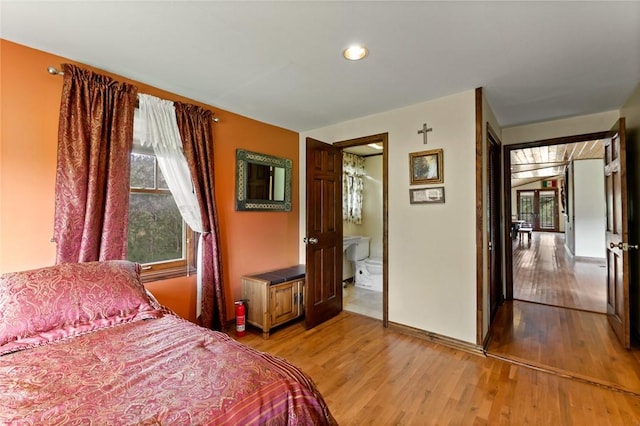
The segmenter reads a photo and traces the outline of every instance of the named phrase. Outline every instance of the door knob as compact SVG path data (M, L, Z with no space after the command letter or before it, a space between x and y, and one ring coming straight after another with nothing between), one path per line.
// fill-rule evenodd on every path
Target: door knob
M307 244L316 244L318 243L318 239L314 237L306 238L306 236L303 240L304 243Z
M612 242L610 242L609 247L612 249L617 248L624 251L629 251L627 250L633 249L637 250L638 248L638 244L634 245L626 243L620 242L617 245Z

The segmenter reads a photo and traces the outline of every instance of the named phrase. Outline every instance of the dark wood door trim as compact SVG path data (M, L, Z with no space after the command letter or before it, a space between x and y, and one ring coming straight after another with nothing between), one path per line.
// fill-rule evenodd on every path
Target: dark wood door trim
M382 153L383 159L383 313L383 325L385 328L389 327L388 310L388 251L388 160L388 132L379 134L335 142L333 145L340 148L345 148L373 143L380 143L384 148Z
M483 196L483 138L484 134L483 129L483 91L481 87L475 89L475 153L476 151L475 162L476 222L476 304L477 308L476 319L476 345L482 345L484 340L483 336L484 312L484 270L483 266L484 250L483 209L484 211Z
M506 145L505 148L510 151L518 149L539 147L542 146L549 146L582 142L595 140L610 137L610 131L602 131L600 132L596 132L584 134L574 135L564 137L554 138L532 141Z
M507 145L503 145L503 162L504 212L511 215L513 201L511 195L512 188L511 183L511 152L518 149L565 144L589 141L599 139L604 139L610 136L610 131L597 132L533 141ZM513 300L513 258L512 254L513 246L513 241L510 237L510 221L505 220L503 233L504 231L505 277L505 300Z
M333 143L334 146L341 148L346 148L356 146L364 145L372 143L386 143L388 140L388 133L383 133L346 140L340 141ZM386 150L387 146L384 147L383 154Z

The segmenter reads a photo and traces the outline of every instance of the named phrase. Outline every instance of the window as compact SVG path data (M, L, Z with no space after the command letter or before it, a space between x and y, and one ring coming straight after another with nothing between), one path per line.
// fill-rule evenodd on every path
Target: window
M523 190L518 190L517 193L518 218L531 225L535 231L558 231L558 199L557 188L545 190L541 189Z
M143 280L148 281L186 275L188 269L194 266L194 253L193 248L194 234L185 223L162 174L152 148L141 147L135 144L131 156L130 201L128 227L128 260L143 264Z
M343 171L342 184L343 198L342 202L343 206L343 220L355 224L361 224L362 218L363 192L364 187L365 163L364 157L342 151L343 163L342 167Z

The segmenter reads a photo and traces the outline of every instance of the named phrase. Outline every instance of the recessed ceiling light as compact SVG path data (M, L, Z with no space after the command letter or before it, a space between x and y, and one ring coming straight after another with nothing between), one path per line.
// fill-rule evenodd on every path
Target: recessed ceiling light
M343 55L346 59L354 61L359 60L365 58L368 54L367 48L361 45L352 45L343 51Z

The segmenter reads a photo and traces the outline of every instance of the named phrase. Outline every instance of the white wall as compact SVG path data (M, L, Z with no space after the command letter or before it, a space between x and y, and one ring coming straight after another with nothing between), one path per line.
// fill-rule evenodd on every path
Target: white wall
M619 116L619 110L605 112L563 119L525 125L503 128L502 133L502 140L504 144L522 143L582 134L591 133L609 130L615 123Z
M640 185L637 184L640 179L640 82L620 110L620 116L625 118L626 122L627 144L627 175L630 182L627 189L632 199L636 204L636 209L633 208L633 204L629 205L629 233L628 244L640 244L640 219L637 204L640 200ZM640 250L635 250L628 251L630 271L629 277L631 304L631 323L636 332L640 334L640 293L639 289L640 281Z
M567 191L568 201L567 210L568 214L565 214L565 247L571 254L575 256L575 228L574 223L575 209L573 193L574 191L573 185L574 181L574 162L570 162L567 166L567 179L565 191Z
M370 257L383 257L383 190L382 186L383 180L382 155L367 157L365 160L365 171L366 175L364 179L363 206L362 235L371 237Z
M343 221L343 235L362 235L361 226L350 222Z
M593 160L574 161L574 207L575 257L605 258L606 244L605 237L606 215L603 164L603 160L597 159Z
M301 182L305 182L306 137L312 137L329 143L388 132L389 188L388 200L389 234L389 320L398 323L472 343L476 343L476 320L475 173L475 92L471 90L451 96L306 132L300 135L300 148ZM444 149L444 165L443 170L446 204L410 205L409 200L409 153L438 148ZM305 185L300 185L301 192L300 230L305 234ZM432 129L427 146L422 144L422 136L416 133L425 121ZM300 261L305 262L304 246L300 245Z

